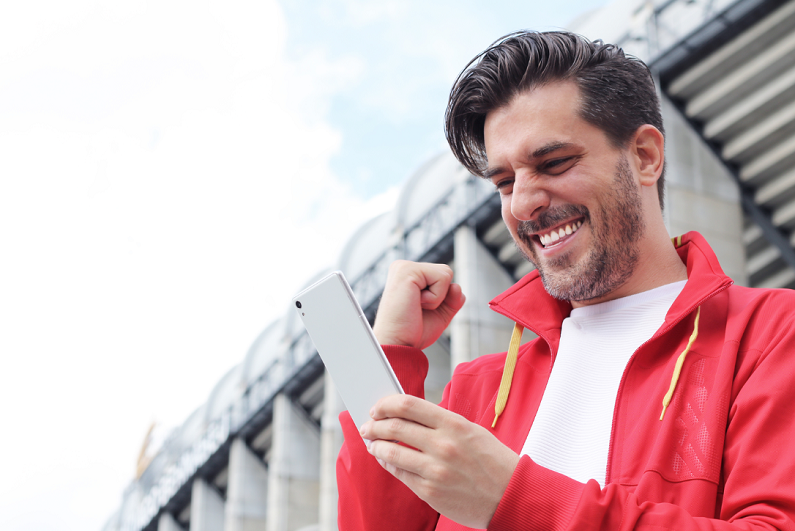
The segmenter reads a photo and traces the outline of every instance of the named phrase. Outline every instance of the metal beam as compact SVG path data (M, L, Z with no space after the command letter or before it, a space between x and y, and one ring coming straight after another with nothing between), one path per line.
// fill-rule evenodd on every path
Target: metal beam
M718 143L705 138L703 130L703 124L686 115L684 102L669 98L680 114L697 133L705 144L724 165L738 186L743 209L760 228L766 239L780 251L782 259L795 270L795 249L791 246L789 233L775 226L772 221L771 212L757 204L754 199L755 191L741 180L739 168L722 157L722 146Z

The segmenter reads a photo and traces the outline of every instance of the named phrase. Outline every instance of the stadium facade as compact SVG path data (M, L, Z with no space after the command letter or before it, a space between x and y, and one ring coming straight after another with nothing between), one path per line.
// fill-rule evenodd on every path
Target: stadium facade
M672 235L699 230L715 249L725 270L740 285L795 288L795 31L795 2L752 0L618 0L571 23L570 30L617 44L649 63L661 89L667 136L666 222ZM123 493L121 505L104 526L104 531L303 531L336 529L337 500L334 462L343 438L337 420L342 404L298 318L285 300L285 314L262 331L240 364L222 377L208 398L167 440ZM426 350L431 366L426 384L428 400L438 400L454 365L485 353L505 350L510 334L510 323L487 309L487 302L533 268L518 254L500 219L500 202L491 185L468 174L447 152L427 162L405 183L395 209L365 224L349 239L336 267L344 271L369 318L373 318L390 263L398 258L449 263L469 299L442 338Z

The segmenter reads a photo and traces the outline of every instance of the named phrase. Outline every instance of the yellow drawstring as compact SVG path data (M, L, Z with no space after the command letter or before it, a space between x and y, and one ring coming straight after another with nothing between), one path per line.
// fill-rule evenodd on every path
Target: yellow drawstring
M491 428L496 427L497 420L504 410L506 405L517 360L518 352L524 327L519 324L515 323L507 355L501 380L495 405L495 417ZM693 331L685 349L678 358L675 366L670 387L663 400L663 408L660 418L662 422L666 410L669 405L679 378L684 361L690 349L698 336L698 329L701 306L697 310ZM671 238L673 246L678 247L682 245L682 236Z
M505 408L507 401L517 360L519 346L524 328L521 324L515 323L506 359L495 406L495 417L492 426L494 428L499 417Z
M696 314L693 331L685 349L679 356L676 362L669 389L663 399L663 407L660 419L662 422L666 410L670 403L677 383L680 376L681 371L685 358L698 335L698 330L701 306L699 306Z

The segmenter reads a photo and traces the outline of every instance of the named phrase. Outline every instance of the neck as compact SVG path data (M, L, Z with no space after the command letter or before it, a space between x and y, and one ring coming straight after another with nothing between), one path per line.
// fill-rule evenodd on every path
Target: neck
M685 265L681 260L661 220L659 224L647 227L648 232L640 242L639 261L632 275L625 283L604 296L583 301L571 301L573 308L582 307L632 295L646 291L675 282L687 279L687 270Z

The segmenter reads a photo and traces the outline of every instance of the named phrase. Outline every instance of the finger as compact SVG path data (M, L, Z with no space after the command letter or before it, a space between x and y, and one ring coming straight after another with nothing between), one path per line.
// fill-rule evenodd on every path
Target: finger
M426 465L427 460L421 452L401 445L391 441L378 440L372 442L368 450L370 454L374 456L382 466L392 474L402 480L405 478L405 474L421 477L420 471L422 471Z
M438 306L444 299L446 288L452 278L452 271L448 266L435 264L417 263L406 261L395 261L390 266L386 284L378 309L373 331L381 344L406 345L421 348L425 347L424 341L423 310ZM426 289L432 284L437 295ZM423 296L427 298L426 304L422 300ZM441 299L435 300L440 293ZM444 295L440 292L444 286Z
M420 300L423 309L433 310L439 307L446 299L453 277L453 272L451 268L444 264L436 264L422 263L416 272L423 276L419 279L418 285L421 289Z
M408 445L421 451L426 451L425 446L429 444L433 434L431 429L411 421L397 418L391 418L389 419L370 421L362 426L361 433L363 438L373 441L380 440L400 442Z
M390 395L379 400L373 407L370 412L370 417L376 420L389 419L394 418L408 420L432 429L438 427L444 419L445 415L454 415L454 414L428 401L409 395Z
M377 458L378 463L389 473L402 482L414 492L418 494L418 486L422 484L423 478L416 474L403 469L401 469L392 464L386 462L381 459Z
M440 312L447 318L451 319L463 306L466 300L461 287L459 284L450 284L448 288L447 294L440 308Z

